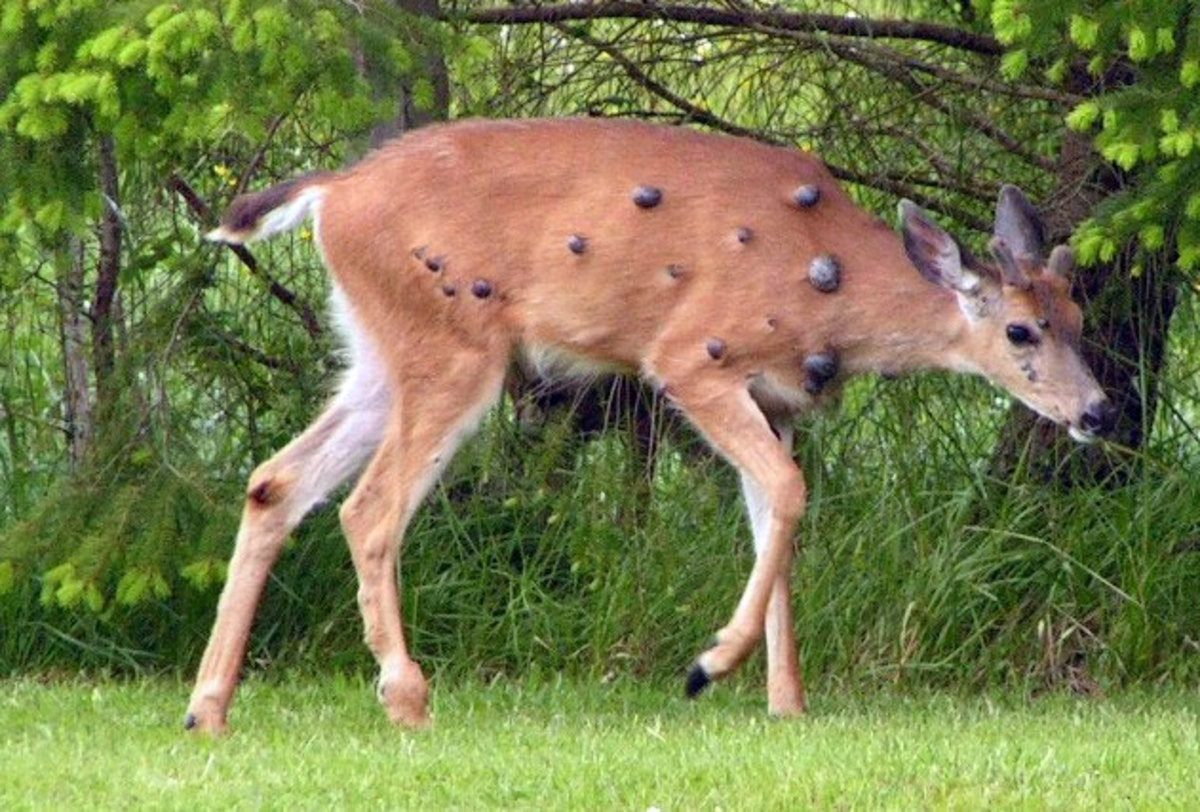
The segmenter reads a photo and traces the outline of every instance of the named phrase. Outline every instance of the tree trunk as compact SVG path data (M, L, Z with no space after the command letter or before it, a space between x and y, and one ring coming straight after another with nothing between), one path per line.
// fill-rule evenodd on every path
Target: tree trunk
M72 470L78 470L89 453L94 435L92 411L92 400L89 389L86 320L83 303L84 279L84 253L82 241L76 237L69 237L66 252L60 253L57 287L60 315L60 335L64 365L65 423L67 428L69 457Z
M107 402L107 383L114 364L114 309L119 279L121 256L122 230L118 173L112 137L106 134L99 137L98 151L99 155L100 188L103 199L103 213L100 220L99 233L100 248L95 293L91 309L93 344L93 359L96 381L98 402L103 405Z
M1129 246L1108 264L1077 270L1074 281L1075 296L1086 309L1083 355L1119 412L1113 442L1135 449L1142 447L1148 438L1157 406L1158 381L1164 366L1169 322L1176 305L1179 279L1172 269L1173 257L1163 253L1134 277L1135 246ZM993 472L1006 479L1023 468L1034 481L1068 484L1100 482L1124 467L1129 457L1113 455L1097 445L1080 450L1061 430L1019 403L1012 408L993 457ZM1045 207L1049 237L1055 242L1063 242L1105 196L1115 190L1122 179L1095 154L1086 138L1072 132L1064 138L1057 189Z
M398 109L396 117L373 127L370 143L375 146L402 133L435 121L443 121L449 117L449 101L450 97L449 76L443 52L439 43L426 36L411 36L405 45L417 51L418 61L422 68L422 77L431 83L433 92L431 105L424 107L416 103L414 89L415 82L412 78L404 82L399 89ZM430 24L440 16L438 0L394 0L396 7L414 19L416 24Z

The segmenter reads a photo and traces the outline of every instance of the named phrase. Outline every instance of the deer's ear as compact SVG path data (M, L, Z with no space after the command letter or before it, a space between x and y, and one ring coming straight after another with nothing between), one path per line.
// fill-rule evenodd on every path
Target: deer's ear
M1047 272L1056 275L1069 282L1074 270L1074 254L1070 247L1063 245L1059 245L1052 250L1046 268Z
M1001 189L997 204L994 225L994 237L1001 240L1018 260L1040 264L1042 256L1045 234L1045 228L1034 206L1019 188L1006 183Z
M902 200L899 205L899 217L906 253L922 276L934 283L966 296L973 296L980 292L981 282L979 275L967 267L971 260L953 237L939 226L919 207L910 201Z
M1031 290L1032 282L1011 249L1003 239L993 236L989 242L988 246L1000 270L1004 283L1024 290Z

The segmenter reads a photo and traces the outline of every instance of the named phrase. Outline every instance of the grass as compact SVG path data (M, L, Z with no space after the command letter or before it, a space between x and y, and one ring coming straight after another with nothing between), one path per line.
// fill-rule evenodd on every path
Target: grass
M164 680L43 685L26 679L0 682L0 808L59 807L174 807L605 808L638 809L848 807L1182 807L1200 797L1200 694L1176 689L1130 691L1101 701L1054 694L1034 701L1013 694L968 698L935 693L820 696L811 716L798 722L775 722L764 716L758 691L723 687L694 704L659 686L565 682L439 687L434 694L435 727L417 734L390 728L365 685L354 679L328 678L276 685L254 680L244 686L233 716L235 734L217 742L188 736L180 727L188 686Z

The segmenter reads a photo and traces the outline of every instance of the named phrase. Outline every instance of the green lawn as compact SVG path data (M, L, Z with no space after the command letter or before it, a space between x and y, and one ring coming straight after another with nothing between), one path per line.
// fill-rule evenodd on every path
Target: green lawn
M976 698L885 693L865 698L823 694L807 720L772 722L762 713L757 692L721 687L693 704L658 688L572 683L439 689L435 693L435 726L430 732L406 733L389 728L368 687L354 680L332 679L277 685L255 681L243 687L232 716L235 734L217 742L185 734L181 725L188 686L168 681L39 684L29 681L0 681L0 809L145 805L188 808L373 806L430 808L527 807L648 809L923 806L976 807L983 803L1025 807L1191 807L1200 802L1200 696L1190 691L1133 692L1101 700L1055 696L1031 701L1020 697Z

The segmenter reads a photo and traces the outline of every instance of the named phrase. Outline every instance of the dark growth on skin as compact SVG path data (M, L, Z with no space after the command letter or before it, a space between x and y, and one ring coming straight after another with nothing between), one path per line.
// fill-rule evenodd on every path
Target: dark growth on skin
M769 330L774 330L778 327L778 322L777 318L773 317L768 317L766 320L766 324Z
M188 713L185 717L184 724L185 730L192 730L197 726L198 722L197 717L193 713Z
M491 295L493 291L491 283L484 279L477 279L472 284L471 290L472 294L478 298L483 299L487 298Z
M267 505L273 502L275 498L275 494L272 489L273 484L271 480L265 480L253 488L248 494L248 499L258 505L263 506Z
M433 272L439 272L444 266L444 262L441 258L435 257L432 257L425 259L425 264L428 269Z
M441 286L441 290L443 294L447 297L454 297L456 294L456 285L450 283L446 283Z
M824 293L836 291L840 284L840 265L836 258L831 255L821 255L811 261L809 269L809 280L815 289Z
M675 264L669 264L664 271L673 279L678 279L682 277L684 273L683 269L679 266Z
M797 206L804 208L809 208L816 205L819 201L821 195L819 186L812 184L806 184L799 187L793 194L793 200Z
M567 245L571 252L577 255L583 254L587 249L587 240L582 236L574 233L568 240Z
M736 233L737 238L740 243L745 244L749 242L753 237L753 231L747 227L739 227Z
M834 379L838 372L838 364L835 356L831 353L819 353L806 357L802 366L805 372L805 391L813 395L820 393L828 382Z
M639 208L648 209L656 206L662 201L662 191L656 187L646 186L639 186L634 190L633 197L633 201Z
M726 344L721 338L709 338L706 344L706 351L713 360L719 360L726 354Z

